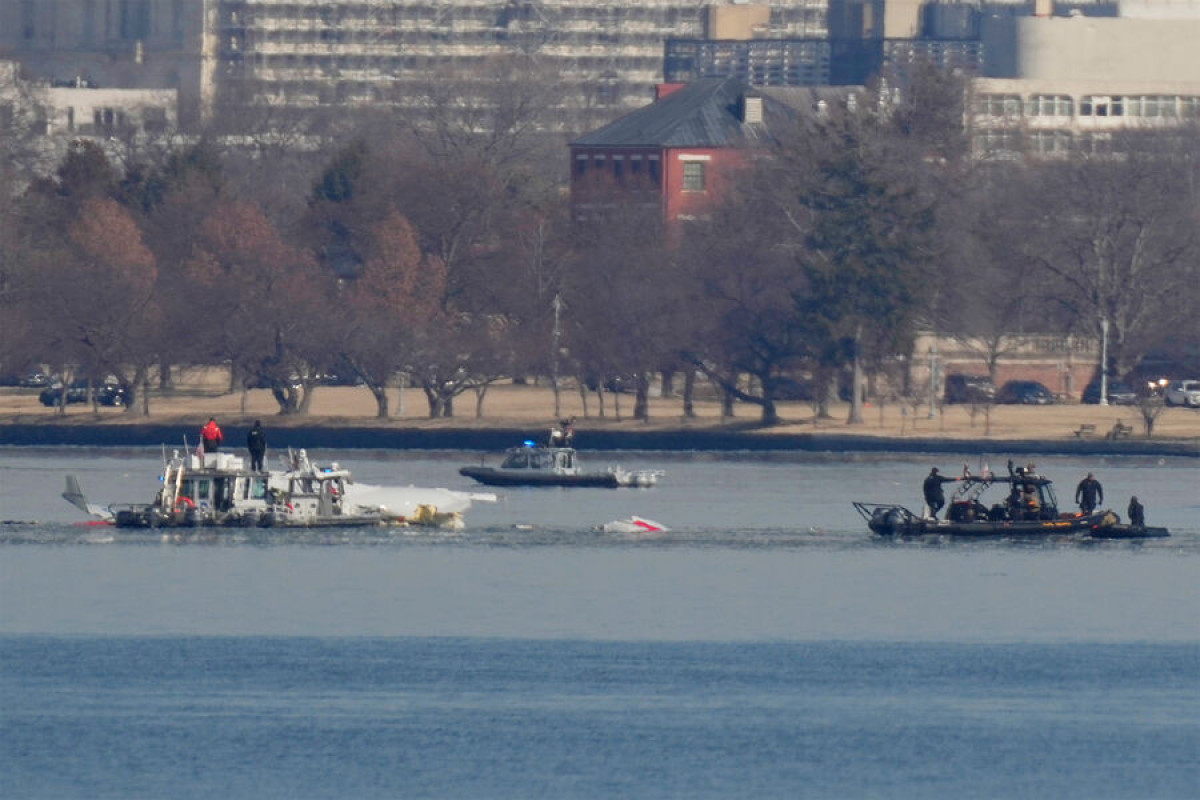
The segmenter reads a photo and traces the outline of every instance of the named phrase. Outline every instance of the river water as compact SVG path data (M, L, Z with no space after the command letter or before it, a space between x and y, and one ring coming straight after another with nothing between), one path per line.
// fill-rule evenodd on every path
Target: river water
M9 797L994 797L1195 797L1200 771L1200 465L1189 459L1036 459L1039 471L1056 478L1062 507L1085 471L1096 471L1112 507L1122 513L1131 493L1143 500L1150 524L1170 527L1172 537L1141 542L885 540L869 535L851 500L919 504L919 484L931 465L953 474L964 456L588 453L590 464L664 469L664 480L652 490L509 490L468 512L466 530L453 533L354 529L301 533L250 530L182 538L77 525L80 514L59 498L65 474L75 474L93 502L146 501L155 492L162 456L153 450L0 448L0 567L0 796ZM343 462L364 482L476 488L456 473L475 453L313 452L316 460ZM645 535L602 534L596 527L632 513L662 522L670 532Z

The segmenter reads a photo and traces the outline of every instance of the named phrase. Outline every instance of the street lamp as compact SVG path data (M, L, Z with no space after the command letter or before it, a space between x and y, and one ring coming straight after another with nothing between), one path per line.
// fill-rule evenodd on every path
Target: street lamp
M564 304L557 292L552 301L552 307L554 313L552 335L552 359L551 363L552 371L552 384L554 400L554 415L556 420L561 417L561 409L558 368L559 364L560 338L560 316Z
M1100 382L1099 405L1104 406L1108 406L1107 389L1107 343L1109 323L1106 317L1102 317L1101 322L1102 340L1101 367Z

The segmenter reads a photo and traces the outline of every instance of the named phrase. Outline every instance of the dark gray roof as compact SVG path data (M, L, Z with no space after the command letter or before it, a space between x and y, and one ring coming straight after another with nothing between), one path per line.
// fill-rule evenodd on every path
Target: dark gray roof
M575 147L721 147L751 144L769 141L768 128L783 118L791 119L793 112L784 105L743 84L734 78L698 81L679 89L665 98L625 116L599 129L583 135L570 144ZM749 124L742 121L742 103L746 95L763 98L764 123Z

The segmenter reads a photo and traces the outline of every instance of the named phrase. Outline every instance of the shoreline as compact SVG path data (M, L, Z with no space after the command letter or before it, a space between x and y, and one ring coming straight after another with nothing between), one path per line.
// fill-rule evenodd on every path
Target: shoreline
M639 430L585 429L577 434L575 444L582 451L749 452L754 453L963 453L990 455L1077 455L1179 457L1200 458L1200 442L1185 440L1130 438L1117 440L1095 439L1002 439L975 437L886 436L852 433L789 433L747 425L699 429L672 427ZM532 437L530 428L505 425L479 427L442 425L436 428L396 427L339 424L332 425L316 422L268 428L271 448L340 449L445 450L500 452ZM109 424L0 423L0 446L94 447L155 446L173 443L196 445L199 425L192 420ZM235 423L224 426L226 442L239 451L250 425Z

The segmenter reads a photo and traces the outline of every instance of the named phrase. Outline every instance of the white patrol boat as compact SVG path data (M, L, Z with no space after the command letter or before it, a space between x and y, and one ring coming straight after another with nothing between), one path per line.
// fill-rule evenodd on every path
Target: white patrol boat
M124 528L215 526L274 527L344 527L378 525L413 525L454 529L463 528L463 514L475 500L495 501L494 494L467 493L437 488L375 486L355 483L349 471L335 462L328 466L315 465L304 450L289 450L279 471L250 471L241 457L228 453L194 453L182 457L177 450L166 461L160 489L151 504L113 504L106 508L88 503L74 476L67 476L63 497L92 517Z

